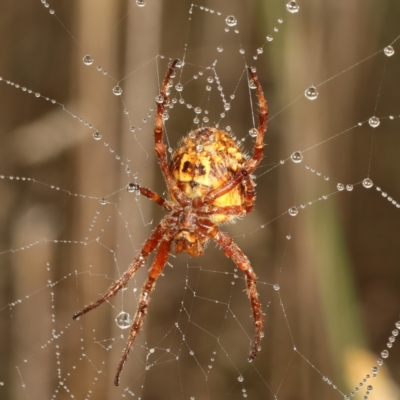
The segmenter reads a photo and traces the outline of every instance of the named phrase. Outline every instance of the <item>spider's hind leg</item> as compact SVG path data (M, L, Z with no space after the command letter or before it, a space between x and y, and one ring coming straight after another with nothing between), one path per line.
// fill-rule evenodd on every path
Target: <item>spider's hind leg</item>
M258 293L256 287L256 281L257 279L248 259L240 249L233 241L231 237L215 228L213 238L222 248L226 256L232 259L235 263L246 275L246 282L247 292L250 300L256 331L252 350L249 356L249 361L254 360L257 356L259 349L261 340L263 325L263 315L261 309L261 304L258 298Z

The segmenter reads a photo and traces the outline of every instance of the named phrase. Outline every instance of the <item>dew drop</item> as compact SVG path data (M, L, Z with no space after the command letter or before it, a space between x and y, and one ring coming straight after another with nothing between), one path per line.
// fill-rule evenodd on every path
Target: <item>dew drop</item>
M218 52L223 52L223 47L222 46L218 46L217 49Z
M266 36L266 40L270 42L273 41L273 37L271 35L267 35L269 36Z
M400 321L399 321L395 323L396 328L400 329Z
M225 103L224 105L224 109L227 111L230 110L230 103Z
M348 191L352 191L353 189L353 185L349 184L346 185L346 190Z
M253 79L251 79L250 81L249 79L248 85L249 83L249 88L252 89L256 89L256 85Z
M337 188L339 191L343 191L345 188L344 184L340 183L337 184Z
M97 131L93 133L93 138L96 140L100 140L102 137L101 133L98 131Z
M139 7L144 7L146 5L146 1L144 0L136 0L136 5Z
M122 312L119 313L116 318L115 321L117 325L120 329L126 329L130 327L132 323L130 316L128 313L122 311Z
M99 202L102 206L103 205L107 204L107 200L105 198L101 198L100 200L99 198Z
M370 118L369 121L368 120L370 126L374 128L378 127L380 124L380 119L374 116Z
M236 26L237 22L237 19L232 15L228 15L230 16L227 16L225 20L226 24L230 27Z
M237 379L239 382L243 382L244 380L243 376L240 375Z
M156 102L160 104L163 103L164 99L162 95L160 94L158 94L155 98Z
M255 128L251 128L249 131L249 135L252 137L256 137L258 133L257 129Z
M274 284L273 287L273 289L277 291L280 290L280 286L278 284Z
M389 354L390 353L386 350L384 350L381 352L381 356L384 358L388 358Z
M127 191L130 193L134 193L138 188L139 187L135 184L131 182L129 183L128 183L127 187Z
M195 106L194 111L196 114L200 114L202 111L200 107L196 107Z
M122 95L123 90L122 89L122 88L117 85L117 86L114 87L112 91L114 92L112 93L116 96L118 96Z
M314 100L318 97L318 93L315 87L314 86L310 86L312 87L307 88L304 93L306 98L310 100Z
M183 85L180 83L179 83L176 85L175 86L176 91L181 92L183 89Z
M294 0L290 1L286 4L286 6L287 10L291 13L297 13L299 11L299 7L296 1Z
M295 163L299 163L302 162L303 158L303 156L301 152L299 151L294 152L291 156L291 160Z
M294 217L295 216L298 214L298 209L295 207L290 207L288 211L289 215Z
M395 52L393 47L392 46L388 46L384 48L384 54L389 57L393 56Z
M371 188L373 185L373 183L371 179L367 178L365 178L362 183L365 188Z
M85 55L83 58L83 63L88 66L91 65L92 65L93 61L92 57L89 55Z

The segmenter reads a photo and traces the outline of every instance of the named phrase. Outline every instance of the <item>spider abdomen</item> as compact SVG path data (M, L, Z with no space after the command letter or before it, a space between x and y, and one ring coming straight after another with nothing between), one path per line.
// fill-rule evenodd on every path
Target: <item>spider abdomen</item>
M217 188L231 179L236 172L242 169L245 158L239 146L227 132L216 128L204 127L191 132L181 140L173 154L170 166L171 172L179 188L191 199L205 196L209 191ZM250 188L253 193L253 182L249 176L246 184L241 183L229 192L217 198L211 205L218 207L241 206L248 200L246 193ZM238 216L233 215L215 214L212 217L213 222L218 223L231 221ZM255 202L253 196L251 203Z

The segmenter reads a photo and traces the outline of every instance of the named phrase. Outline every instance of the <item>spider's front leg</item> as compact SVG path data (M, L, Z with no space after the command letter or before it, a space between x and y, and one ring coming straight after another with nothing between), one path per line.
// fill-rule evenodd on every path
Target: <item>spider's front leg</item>
M95 302L90 304L80 311L75 313L73 316L74 320L92 310L100 305L119 292L128 282L136 272L145 262L147 257L157 246L161 240L165 232L165 229L163 225L163 221L162 220L149 239L145 243L142 249L139 253L135 258L127 270L117 281L112 284L104 295L99 300Z
M236 244L235 244L230 236L221 232L215 226L213 234L213 238L222 248L226 256L231 258L235 263L246 275L246 280L247 292L251 303L256 331L255 338L253 344L253 348L249 356L249 361L254 360L257 356L259 350L261 339L261 334L263 327L263 319L260 302L258 298L258 293L256 287L256 281L257 279L248 259Z
M115 386L119 386L120 375L129 354L132 345L136 337L139 333L142 327L148 308L148 304L150 300L150 296L154 288L157 279L162 272L170 253L172 238L170 238L161 242L158 249L149 272L149 276L143 286L137 309L130 331L128 340L118 367L114 382Z

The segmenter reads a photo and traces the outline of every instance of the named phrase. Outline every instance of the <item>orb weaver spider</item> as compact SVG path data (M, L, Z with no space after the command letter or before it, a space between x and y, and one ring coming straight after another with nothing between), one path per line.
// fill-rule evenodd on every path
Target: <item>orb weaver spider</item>
M181 140L172 156L172 161L168 165L166 147L163 141L163 115L169 99L166 94L171 77L180 60L176 59L171 64L162 85L160 94L156 97L157 109L154 132L155 142L155 150L162 173L168 189L170 199L166 200L151 190L130 182L129 187L155 202L169 212L160 222L126 271L107 291L98 301L92 303L73 315L74 320L97 307L119 292L145 262L150 253L157 250L147 279L142 288L136 313L130 330L129 337L116 373L114 384L118 387L122 370L134 341L141 330L148 308L148 304L157 279L165 266L173 243L177 253L185 252L194 257L203 256L205 245L212 238L245 274L247 291L250 300L255 326L255 337L249 357L249 362L256 358L262 337L263 317L256 287L256 276L248 259L228 234L221 232L217 225L247 214L252 210L255 200L255 192L252 174L262 160L264 145L263 140L267 125L268 108L254 68L249 66L248 70L255 85L259 103L259 124L257 129L253 129L256 134L252 157L245 157L240 148L228 133L215 127L203 127L192 131Z

